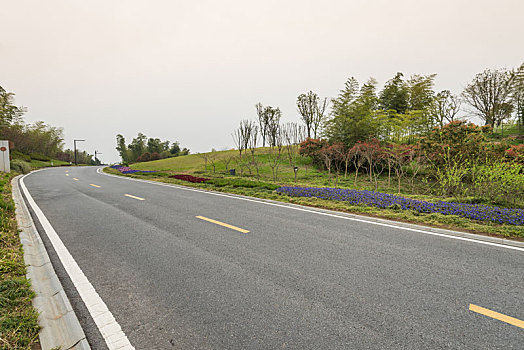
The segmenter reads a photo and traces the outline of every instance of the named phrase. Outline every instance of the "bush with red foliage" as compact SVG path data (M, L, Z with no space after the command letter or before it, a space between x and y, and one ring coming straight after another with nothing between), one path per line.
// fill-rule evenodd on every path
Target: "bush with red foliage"
M524 164L524 144L520 144L518 145L513 145L508 149L505 152L506 157L518 163L523 164Z
M169 178L173 178L189 182L194 183L200 183L205 182L211 180L207 178L196 177L191 175L183 174L175 174L177 175L173 175L169 176Z
M151 153L150 159L151 161L156 160L157 160L161 159L161 155L157 152L152 152L154 153Z

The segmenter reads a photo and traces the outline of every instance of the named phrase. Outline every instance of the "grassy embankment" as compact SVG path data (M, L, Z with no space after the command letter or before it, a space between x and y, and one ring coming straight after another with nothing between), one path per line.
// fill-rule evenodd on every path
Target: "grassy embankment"
M351 205L345 202L312 198L290 197L278 194L273 190L283 185L295 186L293 168L286 154L283 155L276 182L273 181L272 169L268 164L270 157L266 148L258 151L259 173L257 177L255 167L243 170L243 177L239 176L239 166L232 161L228 168L236 168L237 176L230 176L223 161L215 161L215 171L208 160L206 172L204 159L198 154L134 164L130 168L144 170L156 170L160 173L140 174L132 174L127 176L183 185L280 201L389 219L475 233L514 238L524 240L524 226L502 225L491 222L472 220L458 216L433 213L429 214L397 209L380 209L375 207ZM402 180L400 195L407 198L430 201L446 200L457 202L457 198L443 198L435 195L432 189L437 184L426 181L420 176L412 178L408 176ZM334 176L329 177L325 172L315 169L307 158L297 157L296 164L299 168L296 186L327 187L334 187L336 180ZM345 179L344 174L339 176L337 187L362 190L375 190L375 184L370 181L366 174L359 174L355 183L355 172L350 172ZM394 174L389 182L387 174L383 174L378 180L377 192L397 194L398 190ZM207 183L191 183L174 179L166 176L182 173L213 179ZM212 157L223 159L238 155L238 151L231 150L212 153ZM115 170L106 168L106 172L121 174ZM465 202L469 198L463 198Z
M11 186L10 181L14 174L0 173L0 224L1 228L0 239L0 272L1 276L0 285L0 349L30 349L38 340L39 327L37 320L38 315L32 305L32 299L34 295L29 282L26 278L26 268L23 258L23 253L15 216L15 209L11 194Z

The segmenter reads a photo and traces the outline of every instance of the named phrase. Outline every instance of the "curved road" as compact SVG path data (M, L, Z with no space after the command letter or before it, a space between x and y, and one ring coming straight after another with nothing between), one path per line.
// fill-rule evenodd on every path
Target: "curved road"
M282 205L272 205L265 202L137 181L101 174L93 167L48 169L30 174L23 180L29 193L45 215L65 246L136 349L519 349L524 342L524 329L469 309L476 306L524 320L524 251L414 232L398 227L352 220L342 216L327 216ZM42 229L38 224L54 265L94 349L105 349L105 340Z

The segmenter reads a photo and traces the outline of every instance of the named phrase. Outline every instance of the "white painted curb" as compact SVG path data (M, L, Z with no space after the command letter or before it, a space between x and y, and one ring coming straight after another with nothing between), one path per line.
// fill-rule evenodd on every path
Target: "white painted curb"
M32 287L36 294L33 304L39 314L38 320L41 327L39 335L42 350L49 350L54 348L86 350L90 348L82 328L50 261L49 257L21 194L18 181L21 176L17 176L12 181L12 194L16 209L16 215L21 241L24 251L24 260L27 265L27 278L31 281Z

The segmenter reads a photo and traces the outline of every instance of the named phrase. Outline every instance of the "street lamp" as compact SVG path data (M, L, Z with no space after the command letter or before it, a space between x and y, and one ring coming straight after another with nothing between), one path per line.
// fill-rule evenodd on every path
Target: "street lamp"
M97 153L98 155L102 154L102 153L95 150L94 154L95 152L95 163L98 158L97 157Z
M74 155L75 165L77 165L77 153L76 142L81 142L86 140L80 139L75 139L74 142Z

